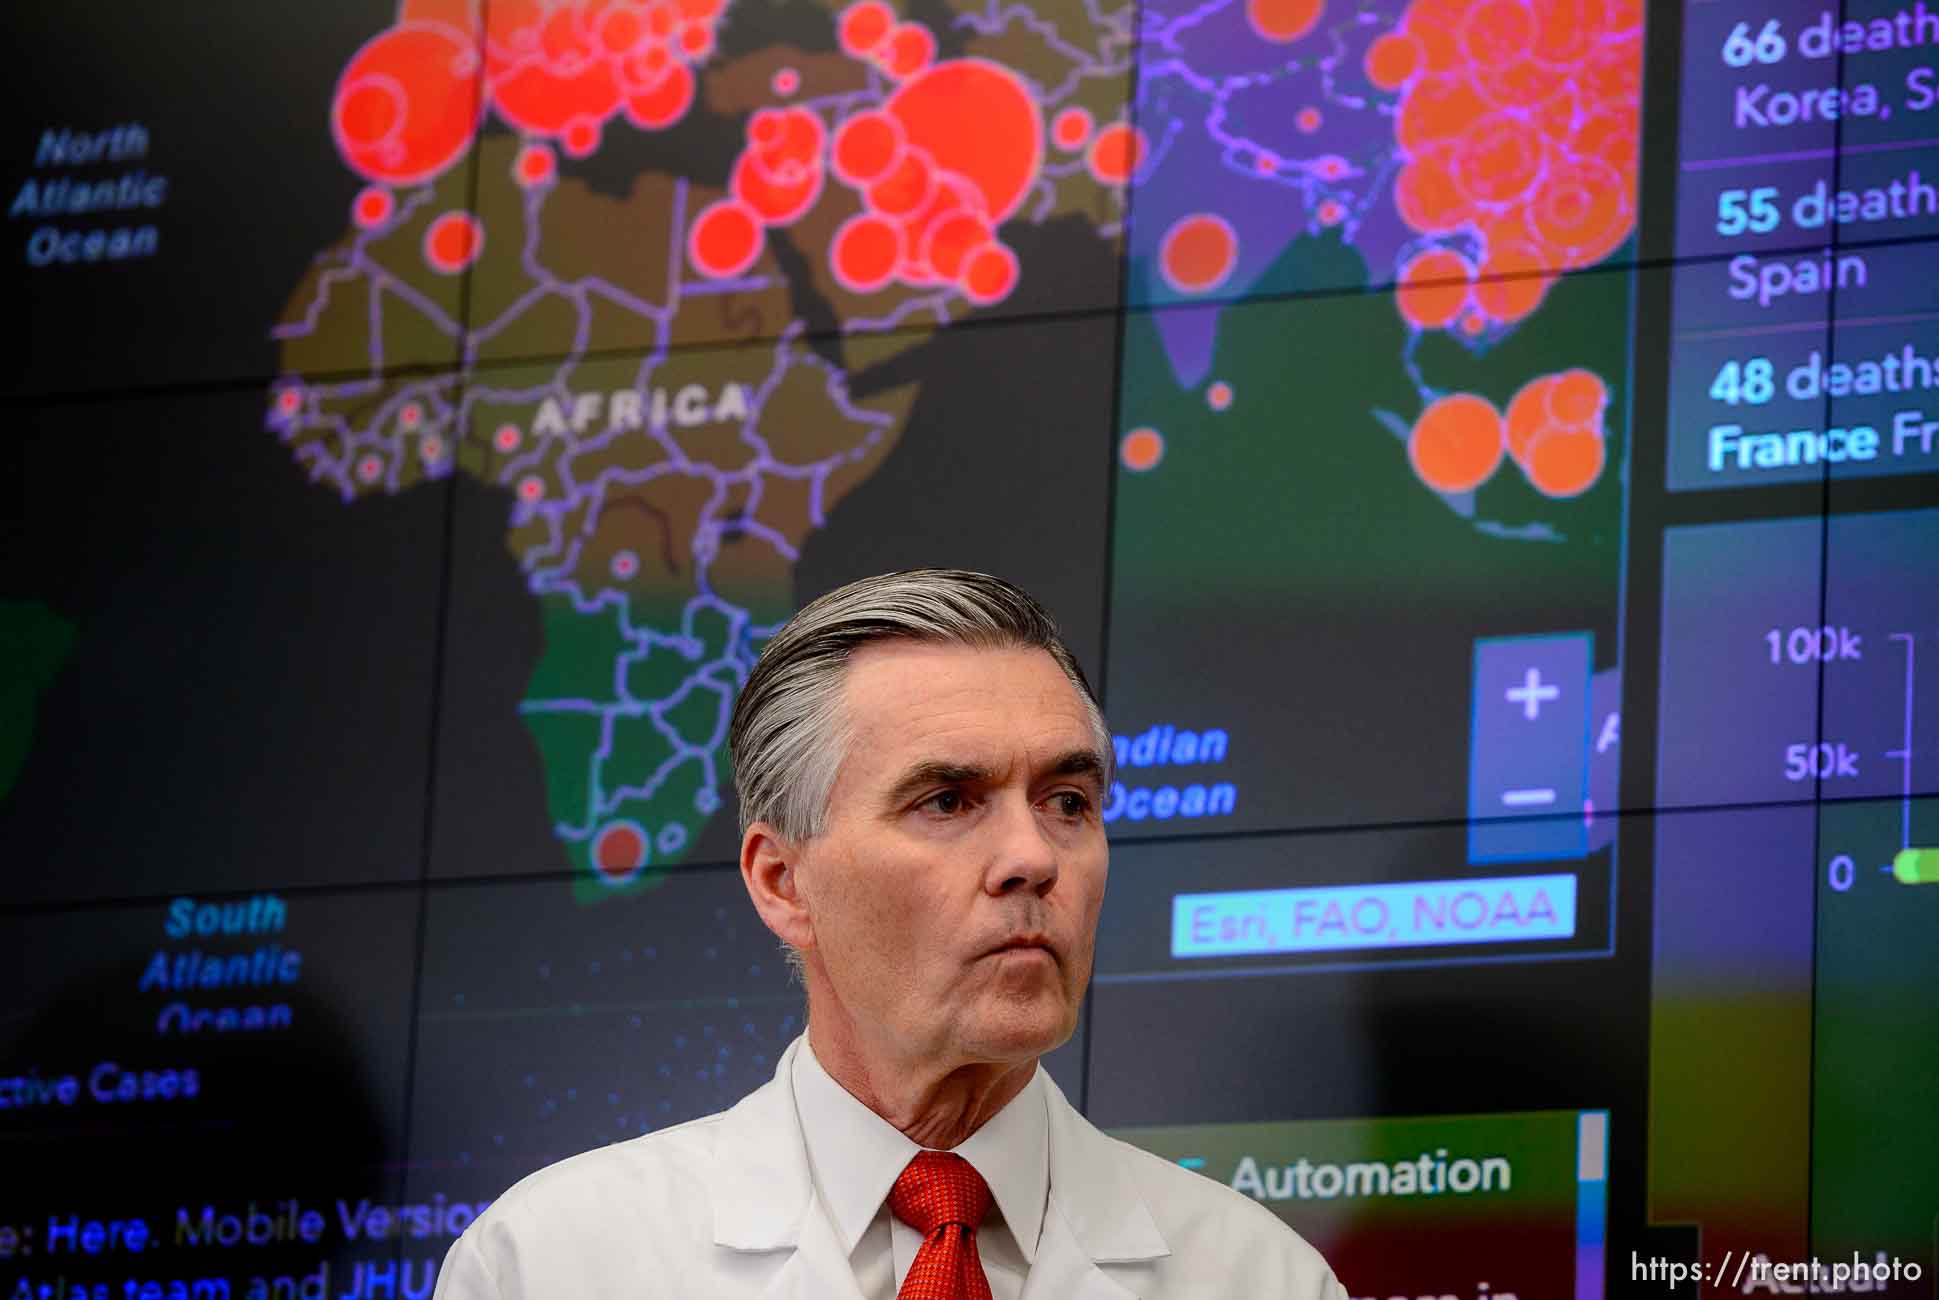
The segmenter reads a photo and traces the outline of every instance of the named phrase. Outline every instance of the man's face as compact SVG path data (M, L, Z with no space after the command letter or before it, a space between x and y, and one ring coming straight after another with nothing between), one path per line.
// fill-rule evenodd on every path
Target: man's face
M825 833L802 847L795 876L813 928L809 957L860 1034L895 1057L940 1063L1021 1062L1056 1047L1072 1034L1091 969L1095 930L1107 872L1107 845L1101 819L1103 760L1080 693L1046 652L1035 649L984 649L892 641L866 646L851 659L844 685L848 746L829 801Z

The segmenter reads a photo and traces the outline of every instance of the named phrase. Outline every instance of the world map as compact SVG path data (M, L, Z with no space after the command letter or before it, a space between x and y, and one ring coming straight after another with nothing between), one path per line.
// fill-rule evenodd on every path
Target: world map
M760 32L771 19L722 0L491 0L402 0L396 20L349 58L326 112L343 163L360 181L343 238L319 253L272 330L282 355L265 422L310 480L351 503L463 474L503 493L506 544L541 615L545 643L519 709L542 760L551 825L587 901L646 886L688 851L731 787L724 737L733 699L762 643L790 613L801 546L907 436L921 379L853 392L851 380L971 317L1002 317L1023 283L1059 270L1019 258L1014 231L1073 220L1130 258L1122 298L1073 296L1070 310L1151 309L1178 388L1204 385L1223 311L1299 239L1344 239L1391 293L1412 342L1440 334L1482 352L1536 314L1555 275L1608 258L1633 231L1642 9L1610 0L1417 0L1411 5L1225 0L1190 5L949 3L946 22L908 19L882 0L797 10L786 44ZM1422 492L1471 513L1473 490L1510 462L1548 498L1584 493L1603 472L1608 382L1580 367L1531 376L1504 411L1478 394L1420 389L1419 412L1373 413L1402 438ZM1126 428L1116 450L1123 473L1162 473L1166 430ZM733 135L734 154L698 165L678 146L706 121ZM389 363L443 346L459 364L421 372ZM1214 381L1206 405L1232 402Z

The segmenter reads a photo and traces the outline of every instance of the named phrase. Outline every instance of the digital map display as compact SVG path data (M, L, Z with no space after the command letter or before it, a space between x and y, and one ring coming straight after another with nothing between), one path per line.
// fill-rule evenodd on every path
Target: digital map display
M1354 1298L1786 1294L1770 1267L1812 1258L1893 1266L1873 1294L1937 1296L1934 957L1939 951L1939 11L1924 3L1681 0L362 0L309 7L25 2L0 22L31 59L1 92L16 345L7 351L0 759L0 948L18 955L0 1025L0 1300L428 1298L449 1243L512 1182L557 1159L725 1108L767 1079L807 1013L778 946L745 901L726 722L764 642L806 601L858 576L933 564L998 572L1044 600L1102 698L1115 746L1104 807L1113 867L1083 1024L1044 1066L1098 1126L1257 1199L1321 1248Z

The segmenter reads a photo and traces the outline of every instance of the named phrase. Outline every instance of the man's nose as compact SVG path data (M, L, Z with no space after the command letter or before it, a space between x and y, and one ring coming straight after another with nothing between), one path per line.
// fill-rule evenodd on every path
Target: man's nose
M1057 850L1038 814L1026 795L1000 800L1001 808L991 827L996 838L986 875L985 888L998 895L1025 890L1045 895L1055 883L1059 874Z

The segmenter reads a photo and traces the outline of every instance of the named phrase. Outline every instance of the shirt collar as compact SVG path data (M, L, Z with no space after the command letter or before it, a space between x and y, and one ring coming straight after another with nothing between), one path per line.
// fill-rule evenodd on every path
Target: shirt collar
M804 1035L792 1072L792 1084L814 1181L828 1207L842 1248L851 1255L907 1163L922 1149L835 1082L816 1058ZM955 1150L985 1179L1004 1221L1026 1262L1033 1262L1041 1232L1049 1185L1048 1114L1040 1064L1024 1088Z
M982 1174L1026 1262L1034 1262L1045 1211L1049 1182L1048 1113L1041 1083L1043 1071L1039 1062L1022 1091L954 1150Z

